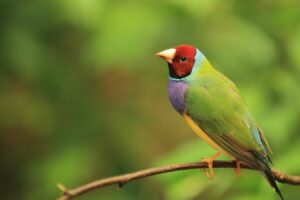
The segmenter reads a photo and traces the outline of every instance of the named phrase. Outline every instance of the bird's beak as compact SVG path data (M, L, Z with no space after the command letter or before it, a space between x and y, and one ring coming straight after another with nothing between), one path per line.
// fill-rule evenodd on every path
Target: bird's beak
M160 52L156 54L155 55L160 57L165 60L169 63L172 64L172 61L175 55L176 51L176 49L172 48L170 49L168 49Z

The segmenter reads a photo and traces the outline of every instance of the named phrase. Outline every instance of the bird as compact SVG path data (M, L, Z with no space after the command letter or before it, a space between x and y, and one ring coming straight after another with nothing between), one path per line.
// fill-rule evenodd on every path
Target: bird
M240 161L255 169L259 170L265 177L275 192L280 196L281 200L284 200L283 196L277 185L271 169L272 165L272 161L270 156L272 152L271 148L262 131L252 115L246 103L235 84L228 78L212 66L208 60L199 49L191 45L184 44L157 53L156 55L166 61L168 65L169 76L168 85L168 97L173 107L184 119L194 132L210 145L217 150L217 153L209 158L203 159L208 165L210 172L209 176L213 178L213 162L219 155L224 154L236 160L236 169L238 176L240 172Z

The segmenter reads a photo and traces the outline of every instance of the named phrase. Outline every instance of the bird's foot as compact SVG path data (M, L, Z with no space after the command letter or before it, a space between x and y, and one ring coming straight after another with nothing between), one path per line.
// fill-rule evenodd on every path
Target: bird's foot
M209 158L206 158L202 159L202 161L207 163L208 167L209 172L208 170L207 172L207 169L204 170L204 174L208 177L209 180L212 180L214 176L213 165L213 160Z
M213 166L213 162L221 153L222 152L218 152L209 158L203 158L202 161L207 163L209 171L208 173L206 170L204 171L205 175L210 179L208 180L212 180L214 176Z
M241 172L240 161L238 160L236 160L236 169L235 170L237 177L241 176Z

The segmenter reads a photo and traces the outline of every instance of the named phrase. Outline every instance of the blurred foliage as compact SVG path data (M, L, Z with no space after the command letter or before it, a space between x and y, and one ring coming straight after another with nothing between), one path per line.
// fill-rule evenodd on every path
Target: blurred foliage
M213 154L214 150L195 136L169 104L166 91L167 75L166 64L154 56L155 52L184 43L193 44L203 51L214 66L228 76L237 84L273 148L275 167L292 174L300 174L299 150L300 134L300 2L296 0L261 0L247 1L229 0L225 2L220 0L113 1L103 0L61 0L43 1L33 0L23 1L1 0L0 5L0 63L0 116L1 172L0 189L1 199L54 199L61 194L55 186L59 181L71 187L99 178L164 164L196 161ZM77 199L157 199L178 200L215 199L245 200L252 199L277 199L262 175L255 172L243 171L243 176L237 179L232 169L218 169L214 180L209 182L200 170L173 173L130 183L122 191L112 187L99 190L83 196ZM286 199L299 199L300 191L296 186L280 185Z

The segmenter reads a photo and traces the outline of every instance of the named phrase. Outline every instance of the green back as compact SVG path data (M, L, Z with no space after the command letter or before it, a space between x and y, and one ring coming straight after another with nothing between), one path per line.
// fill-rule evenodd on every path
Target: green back
M231 81L212 67L205 58L204 62L197 73L191 75L187 81L189 85L185 98L187 109L187 113L205 132L205 133L221 147L236 158L250 164L256 160L253 156L254 154L266 159L268 163L270 162L268 154L271 151L264 137L258 128L256 123L249 111L244 101L241 97L237 88Z

